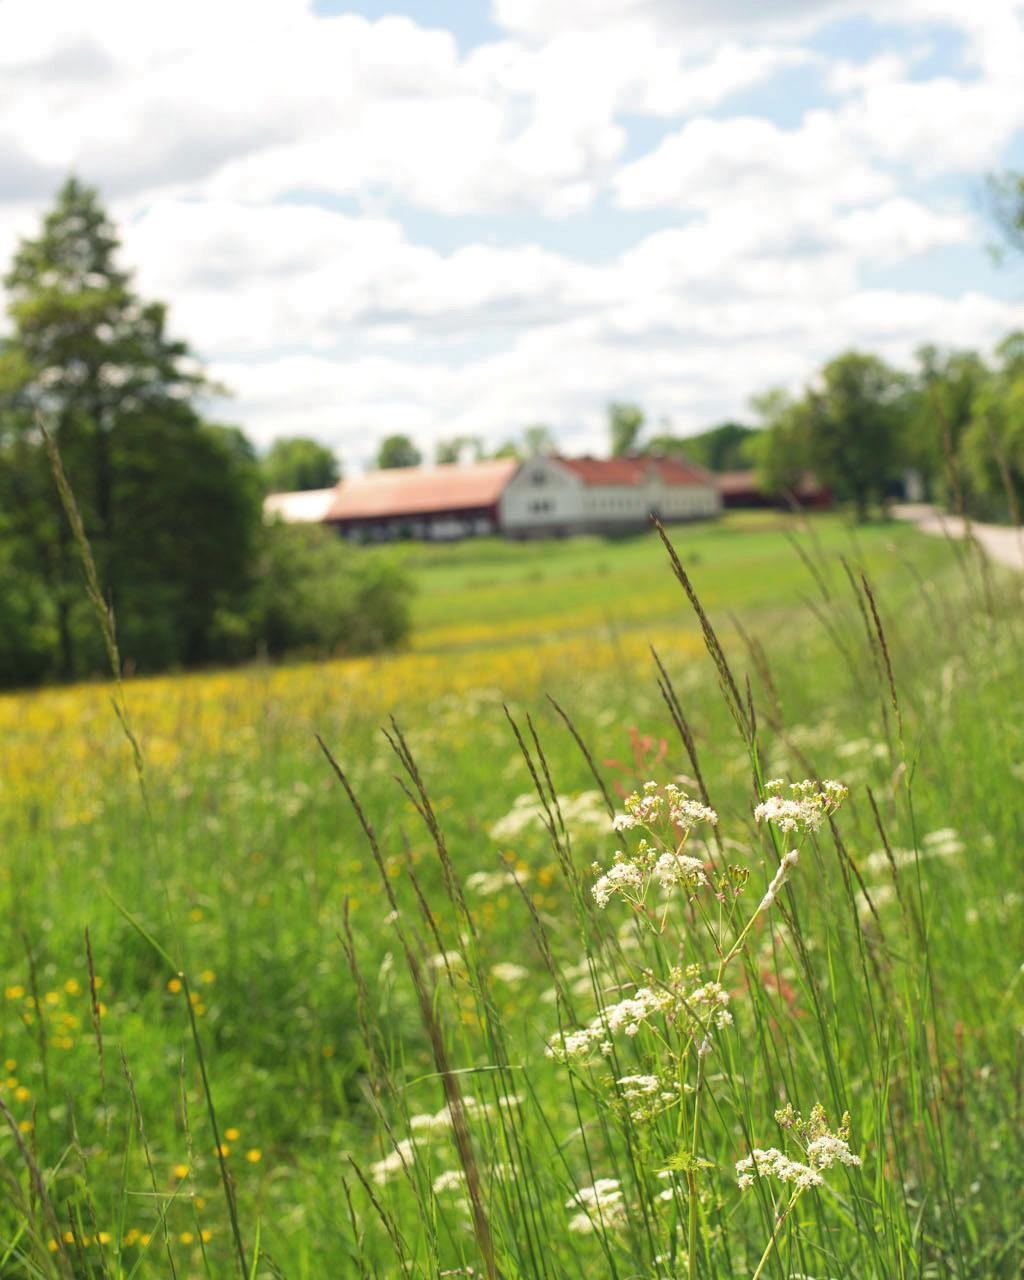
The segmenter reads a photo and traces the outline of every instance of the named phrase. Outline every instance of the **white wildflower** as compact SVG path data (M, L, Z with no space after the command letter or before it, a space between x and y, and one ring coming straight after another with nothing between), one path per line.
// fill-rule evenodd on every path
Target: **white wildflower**
M563 1033L556 1033L549 1041L546 1051L547 1055L559 1061L587 1058L598 1046L602 1054L610 1054L612 1047L609 1035L619 1031L634 1037L649 1017L675 1004L675 998L671 992L654 992L647 988L638 988L635 995L608 1007L585 1028Z
M581 1188L566 1202L566 1208L578 1208L582 1210L570 1220L569 1229L576 1232L585 1233L592 1232L599 1226L609 1229L624 1225L626 1221L626 1207L619 1181L614 1179L598 1179L592 1186Z
M465 1183L465 1172L460 1169L445 1170L435 1178L432 1185L433 1193L440 1194L450 1191L463 1191Z
M485 895L490 895L498 893L510 888L515 888L517 879L520 884L529 879L529 873L525 871L520 871L514 874L511 870L499 870L497 871L480 871L474 872L467 876L465 882L465 889Z
M631 1099L650 1095L659 1092L660 1082L657 1076L651 1075L634 1075L620 1078L617 1083L622 1089L624 1098Z
M713 826L718 823L718 815L713 809L689 797L684 791L672 784L665 786L665 793L668 800L668 811L670 820L675 826L688 831L699 822L706 822Z
M617 892L628 900L640 904L644 901L651 884L656 882L663 891L668 892L681 885L691 893L707 883L703 860L678 852L665 851L660 853L645 840L640 840L634 853L628 857L621 850L615 853L612 866L602 874L592 887L593 896L600 907L604 908Z
M733 1022L733 1015L728 1008L729 994L719 982L709 982L693 991L686 999L686 1004L690 1012L702 1022L712 1022L720 1030Z
M406 1138L396 1143L394 1149L381 1160L374 1163L371 1167L371 1177L380 1185L386 1183L392 1175L400 1172L411 1164L414 1158L416 1144L412 1138Z
M514 838L530 827L540 830L546 829L548 820L547 810L534 793L526 793L516 798L510 811L491 825L490 834L495 841L506 841ZM578 830L583 828L602 829L607 821L607 813L602 794L594 789L572 796L557 795L556 800L558 808L567 827Z
M643 866L638 862L626 861L621 852L617 852L612 867L597 880L592 888L593 896L600 907L604 908L615 893L621 893L630 897L638 897L642 894L647 878Z
M638 826L653 827L666 815L673 826L688 831L699 822L707 822L714 825L718 819L715 811L688 796L686 792L674 784L667 784L661 792L657 783L650 781L644 784L642 793L632 793L624 802L625 814L616 816L613 820L613 827L620 832Z
M954 829L950 827L944 827L925 834L922 841L926 845L941 844L958 839L958 832Z
M787 798L781 794L783 784L777 779L765 784L767 798L754 809L754 817L757 822L768 821L784 832L802 829L808 832L816 832L824 819L837 810L847 795L847 788L839 782L827 780L820 785L808 780L790 785L791 796Z
M409 1120L409 1130L414 1133L428 1133L447 1127L448 1119L447 1112L443 1112L440 1120L438 1115L428 1113L412 1115Z
M654 875L662 889L667 890L677 885L682 884L691 889L707 884L703 862L698 858L678 853L665 852L659 856L654 868Z
M712 1026L721 1029L733 1022L728 993L718 982L709 982L684 995L680 988L683 976L680 970L673 970L672 985L656 990L644 987L638 988L633 995L605 1008L587 1027L567 1032L558 1032L550 1038L546 1050L547 1056L561 1062L586 1059L596 1050L607 1057L612 1051L611 1037L620 1032L632 1038L655 1016L662 1013L672 1017L687 1016L706 1040Z
M776 1148L762 1149L757 1148L749 1156L737 1161L735 1166L738 1185L742 1189L751 1186L755 1176L762 1178L773 1177L784 1183L792 1183L799 1188L822 1185L824 1180L814 1168L792 1160Z
M807 1149L807 1155L810 1165L817 1170L830 1168L835 1162L851 1166L861 1166L861 1158L851 1151L846 1140L834 1133L828 1132L811 1141Z
M496 980L509 984L518 983L529 976L529 971L524 966L509 962L502 962L492 966L491 974Z

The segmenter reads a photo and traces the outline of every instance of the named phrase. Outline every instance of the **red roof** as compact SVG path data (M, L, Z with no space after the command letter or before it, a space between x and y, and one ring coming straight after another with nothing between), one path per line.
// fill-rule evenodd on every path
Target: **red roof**
M723 494L732 494L761 493L761 487L755 471L751 469L725 472L719 473L717 480L719 491Z
M751 494L767 495L768 491L764 489L756 471L750 469L719 473L715 478L720 492L724 495ZM822 494L826 491L812 472L805 472L796 483L793 490L796 496L808 497Z
M416 468L385 469L342 481L337 487L336 496L325 517L328 522L391 517L493 507L520 464L514 459L498 459L475 463Z
M567 458L558 456L555 460L573 473L587 486L640 486L646 484L653 473L667 486L710 485L714 481L705 470L689 462L669 457L624 457L601 459L591 457Z

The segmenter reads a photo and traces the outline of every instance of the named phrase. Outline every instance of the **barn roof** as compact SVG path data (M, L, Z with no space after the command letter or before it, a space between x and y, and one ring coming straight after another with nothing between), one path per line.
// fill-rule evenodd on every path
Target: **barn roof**
M386 469L343 480L333 492L334 499L323 518L335 522L486 508L495 505L506 485L520 464L514 459L497 459L474 463L415 468Z
M559 456L555 460L573 473L587 486L641 486L647 484L653 473L663 484L673 487L712 484L713 480L704 469L684 460L665 457L624 457L601 459L591 457L569 458Z

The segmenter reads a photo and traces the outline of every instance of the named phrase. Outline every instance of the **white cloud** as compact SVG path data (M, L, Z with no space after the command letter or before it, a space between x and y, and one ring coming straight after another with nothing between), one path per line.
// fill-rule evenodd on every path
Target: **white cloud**
M515 40L498 41L461 58L452 33L424 28L405 18L317 17L299 0L252 5L226 0L209 7L192 0L173 6L140 6L131 0L99 0L85 8L75 0L53 0L42 8L28 0L7 0L0 8L0 67L9 77L0 91L0 132L22 140L22 167L32 167L34 195L72 167L114 194L153 191L266 201L298 189L354 196L362 202L381 192L442 213L531 208L562 217L589 206L623 150L627 134L615 116L624 109L666 115L710 106L808 56L792 48L726 46L709 62L693 61L683 44L666 45L649 26L561 33L538 49Z
M821 360L852 344L901 360L924 340L983 346L1024 321L1024 309L965 289L959 295L864 288L889 266L981 238L962 198L929 199L926 183L995 168L1024 123L1022 6L1005 0L862 0L558 0L496 0L492 10L505 35L463 54L453 34L402 18L314 17L309 0L140 5L134 0L5 1L0 7L0 258L5 260L70 166L101 187L124 231L124 251L144 293L170 300L172 329L188 337L238 396L221 410L265 442L275 434L311 430L355 458L370 456L379 435L405 429L424 440L470 431L496 442L530 420L550 420L568 447L600 447L606 400L632 397L686 429L741 410L749 393L776 383L798 385ZM864 13L912 35L940 22L964 35L967 68L928 75L918 52L832 62L800 43L805 33L836 17ZM820 71L823 90L794 125L727 110L736 93L777 83L801 66ZM512 214L531 221L519 244L499 243ZM637 155L637 118L661 139ZM439 225L448 249L429 241Z
M503 26L540 41L567 29L606 29L610 26L646 25L662 36L708 39L725 33L748 34L768 27L797 35L844 14L867 12L880 8L879 0L774 0L769 5L762 0L560 0L557 5L548 0L494 0L495 18Z
M794 129L783 129L765 118L694 119L645 156L621 169L614 180L618 199L623 208L640 209L666 206L694 210L729 207L730 202L749 210L752 217L769 217L780 205L798 211L800 216L826 220L835 209L888 196L894 189L894 180L871 163L844 139L833 112L814 110Z
M802 386L820 363L846 347L868 348L895 362L906 362L925 340L954 345L989 345L1024 319L1024 308L974 294L944 300L931 294L860 291L835 302L792 300L770 325L763 310L724 309L694 317L677 307L674 316L661 316L665 329L653 329L647 316L640 334L628 332L628 319L616 313L526 332L503 352L459 369L436 361L412 364L400 357L373 356L351 360L304 356L252 364L225 362L212 371L235 386L249 408L251 429L263 442L280 433L311 432L339 447L351 461L369 462L380 438L394 430L410 431L426 446L453 433L477 433L495 444L533 420L553 423L566 448L599 449L605 445L604 404L613 398L642 400L653 422L667 415L677 427L694 429L729 413L742 413L749 393L774 385Z

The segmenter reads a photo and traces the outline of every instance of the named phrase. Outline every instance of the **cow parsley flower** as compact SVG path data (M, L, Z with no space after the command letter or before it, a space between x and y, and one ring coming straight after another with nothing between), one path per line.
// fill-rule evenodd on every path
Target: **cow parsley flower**
M613 828L620 832L640 826L650 828L654 827L666 817L673 826L687 832L699 822L717 823L718 817L714 810L690 797L685 791L670 782L661 790L656 782L649 781L644 784L642 792L634 792L624 800L625 813L616 815L612 821Z
M465 1187L465 1172L461 1169L453 1169L444 1171L435 1178L432 1185L433 1193L440 1194L450 1191L463 1191Z
M766 799L755 807L754 816L756 822L770 822L784 832L799 831L816 832L824 819L836 811L848 794L847 788L839 782L828 780L819 785L811 780L790 784L790 797L782 795L784 783L780 780L774 779L765 784Z
M396 1143L392 1151L382 1159L371 1166L371 1175L378 1186L386 1183L392 1175L400 1172L410 1166L415 1156L416 1142L410 1138L405 1138Z
M643 903L652 884L656 882L662 891L667 892L681 886L691 893L707 883L703 860L678 852L667 850L660 852L645 840L641 838L635 852L629 857L620 850L615 853L612 866L600 876L591 889L599 907L604 908L615 894L639 905Z
M593 1185L579 1189L566 1203L566 1208L578 1208L582 1210L569 1221L569 1230L579 1233L592 1233L599 1226L609 1229L620 1227L626 1224L626 1206L619 1181L615 1179L598 1179Z
M632 1075L620 1078L616 1082L626 1103L632 1120L637 1123L648 1121L661 1112L668 1105L676 1102L679 1096L678 1085L674 1080L666 1084L655 1075Z
M694 978L692 969L687 971L673 970L668 987L654 989L639 986L633 995L607 1007L584 1028L554 1034L547 1043L546 1054L557 1061L584 1060L597 1050L605 1057L612 1053L612 1037L620 1033L632 1038L659 1013L673 1020L686 1019L694 1034L706 1039L712 1027L722 1029L733 1022L728 993L718 982L708 982L685 994L682 988L684 978Z
M806 1120L789 1105L776 1112L775 1118L780 1127L791 1132L805 1149L806 1163L794 1161L776 1149L755 1149L752 1154L736 1163L737 1184L743 1189L751 1186L755 1177L774 1177L783 1182L793 1183L797 1190L824 1184L822 1172L838 1164L855 1167L861 1165L861 1158L849 1149L850 1122L848 1114L844 1115L837 1131L830 1130L823 1106L815 1104Z
M755 1178L774 1178L783 1183L792 1183L797 1188L803 1189L809 1186L823 1185L824 1180L818 1172L810 1166L792 1160L776 1148L763 1149L755 1148L749 1156L737 1161L735 1167L738 1185L742 1190L752 1186Z

